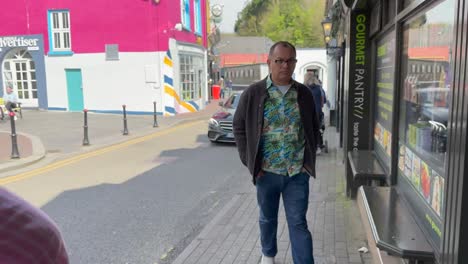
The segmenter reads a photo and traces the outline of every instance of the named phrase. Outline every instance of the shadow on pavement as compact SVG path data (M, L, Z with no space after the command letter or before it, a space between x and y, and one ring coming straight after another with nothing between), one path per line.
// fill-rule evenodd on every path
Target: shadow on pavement
M180 253L234 194L251 185L246 179L246 172L239 162L235 148L220 146L212 146L201 134L199 140L205 144L193 149L180 149L165 151L153 159L161 164L120 184L106 184L63 192L41 208L56 221L63 232L70 255L71 263L148 263L156 259L158 263L165 263ZM160 258L173 245L175 249L166 260L161 262Z

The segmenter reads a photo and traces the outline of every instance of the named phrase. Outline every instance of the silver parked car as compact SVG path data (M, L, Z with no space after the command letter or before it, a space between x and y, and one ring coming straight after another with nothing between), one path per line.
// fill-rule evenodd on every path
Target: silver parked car
M208 128L208 137L210 141L215 142L228 142L233 143L235 142L233 132L233 128L232 124L234 115L240 99L241 91L235 91L223 102L219 103L221 107L214 115L210 118Z

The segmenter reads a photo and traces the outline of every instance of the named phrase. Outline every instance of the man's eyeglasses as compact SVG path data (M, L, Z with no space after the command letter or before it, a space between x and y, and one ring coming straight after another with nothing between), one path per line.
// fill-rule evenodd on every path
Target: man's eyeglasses
M283 65L285 63L288 65L292 65L296 63L297 61L297 59L293 58L291 58L287 60L282 59L278 59L274 60L275 63L279 65Z

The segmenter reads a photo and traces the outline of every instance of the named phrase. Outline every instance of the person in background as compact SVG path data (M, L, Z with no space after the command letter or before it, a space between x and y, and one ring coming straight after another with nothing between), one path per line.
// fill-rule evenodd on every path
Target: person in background
M223 98L225 97L225 83L224 76L223 74L219 80L218 84L220 87L220 97Z
M30 204L21 198L1 187L0 188L0 263L11 264L69 264L68 255L60 231L56 225L44 212Z
M319 83L321 90L323 99L322 110L324 106L327 105L327 107L330 107L330 103L327 99L325 90L323 89L323 85L321 80L317 77L317 79Z
M266 78L251 85L242 93L233 122L233 131L241 162L248 168L257 190L257 200L259 208L259 222L262 253L262 264L274 264L274 258L278 251L277 244L277 233L279 202L282 197L285 210L291 244L292 257L295 264L314 264L312 236L308 228L306 216L309 198L309 178L316 175L315 166L317 140L319 133L318 115L315 111L313 96L308 88L302 84L292 79L297 60L295 47L290 43L285 41L281 41L274 44L270 49L267 61L270 73Z
M6 92L3 97L5 107L10 113L12 110L12 109L17 107L18 99L16 95L13 91L12 87L9 84L6 88Z
M226 81L226 85L227 93L229 96L232 92L232 90L233 86L232 88L233 83L231 79L230 78Z
M312 93L314 100L314 102L315 110L318 115L319 123L320 123L320 127L322 130L324 123L324 116L323 109L325 97L325 94L320 84L320 82L313 72L308 72L305 77L305 85L309 88ZM317 144L317 149L316 151L318 155L321 154L321 148L323 144L323 136L321 132Z

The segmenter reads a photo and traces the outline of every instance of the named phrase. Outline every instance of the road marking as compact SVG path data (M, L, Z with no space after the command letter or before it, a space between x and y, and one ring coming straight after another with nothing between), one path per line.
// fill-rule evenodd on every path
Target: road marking
M143 136L126 141L85 153L63 160L52 163L43 167L26 172L18 174L13 176L7 177L0 179L0 185L3 185L26 179L41 174L52 171L57 169L77 162L86 159L100 155L109 152L133 145L159 137L166 135L171 133L194 125L200 123L205 123L206 121L199 120L201 121L196 121L178 125L144 136Z

